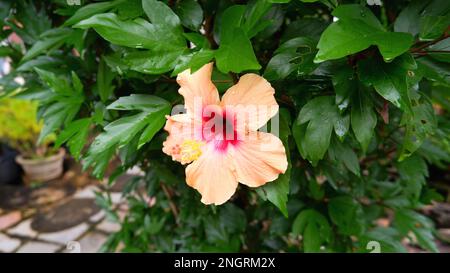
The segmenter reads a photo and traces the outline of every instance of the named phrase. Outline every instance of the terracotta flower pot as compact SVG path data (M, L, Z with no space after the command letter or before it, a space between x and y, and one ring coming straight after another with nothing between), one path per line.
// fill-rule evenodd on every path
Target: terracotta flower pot
M63 171L63 162L65 154L65 150L60 148L58 154L50 156L45 158L33 159L27 159L19 155L16 158L16 162L20 164L25 172L26 178L30 181L38 181L43 182L51 180L57 178L62 175Z

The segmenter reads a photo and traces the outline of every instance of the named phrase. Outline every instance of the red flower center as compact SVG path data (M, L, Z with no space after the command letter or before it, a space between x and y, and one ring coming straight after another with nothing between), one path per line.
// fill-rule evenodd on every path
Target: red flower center
M210 106L204 107L202 115L202 137L204 141L209 142L214 141L214 144L217 150L224 151L228 148L228 145L236 145L240 142L238 138L238 134L236 130L236 117L234 113L226 110L214 105L215 106Z

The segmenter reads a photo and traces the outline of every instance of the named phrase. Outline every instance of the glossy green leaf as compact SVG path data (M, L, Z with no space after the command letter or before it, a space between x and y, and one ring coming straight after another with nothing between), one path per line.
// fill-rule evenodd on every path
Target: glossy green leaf
M276 51L276 53L269 62L264 73L264 77L269 80L277 80L285 78L295 71L298 75L307 75L319 66L313 62L314 57L316 52L315 48L315 44L311 39L303 37L299 37L287 41L281 45Z
M307 209L302 211L295 219L292 228L292 233L295 235L303 235L303 247L305 252L319 252L321 247L323 243L330 241L331 235L331 228L327 219L319 212L313 209Z
M373 106L367 94L365 94L363 90L357 90L352 97L351 120L351 126L353 131L363 150L366 151L373 136L373 132L375 127L377 123L377 118L375 113L373 109Z
M114 1L108 1L88 4L83 6L75 12L75 14L65 21L63 25L66 26L70 26L90 17L95 15L96 14L103 13L110 10L116 6L126 1L124 0L116 0Z
M34 44L26 53L22 59L22 61L26 61L31 59L53 48L56 48L60 46L64 43L66 39L68 39L73 32L73 30L65 28L59 29L52 29L41 35L41 39Z
M192 30L196 31L200 28L203 21L203 12L202 8L199 3L195 0L185 0L179 2L176 7L177 14L179 15L182 24L186 27Z
M338 132L342 132L342 118L337 107L334 103L334 98L330 96L322 96L310 100L301 110L297 119L297 120L293 126L298 127L305 123L309 122L303 135L293 133L298 146L300 143L304 143L302 156L310 161L315 165L319 160L323 158L329 146L333 128Z
M365 228L364 217L364 213L360 204L352 198L348 196L339 196L331 199L328 205L328 211L331 219L334 224L336 224L339 230L342 234L349 235L360 235L364 232Z
M91 145L85 157L85 162L84 167L86 168L90 165L98 160L103 156L112 155L111 149L114 150L128 144L137 134L142 133L139 142L139 147L152 139L155 134L161 129L165 122L165 117L169 112L170 103L158 97L149 95L130 95L132 96L122 97L107 107L110 110L132 110L139 111L138 113L123 117L112 122L104 128L104 132L97 136ZM97 176L103 176L104 168L98 168Z
M123 46L138 48L145 48L159 51L178 50L185 47L184 37L177 31L178 29L177 25L169 27L160 27L162 25L152 24L145 20L140 18L132 20L123 21L119 19L117 15L113 13L104 13L95 15L76 24L74 27L83 29L94 28L98 34L111 43ZM163 19L156 16L159 21Z
M413 109L411 114L405 113L401 120L401 124L406 126L405 136L401 147L400 156L400 161L409 156L417 150L422 144L426 138L433 134L437 127L437 123L436 118L434 114L434 110L430 102L425 98L421 98L418 94L414 94L413 100L414 102L412 109Z
M43 91L40 109L41 112L40 117L44 119L44 125L39 137L38 142L41 142L45 137L59 128L70 123L81 108L81 106L85 99L83 92L83 88L79 79L75 73L72 73L72 78L71 83L67 78L58 76L50 72L36 68L36 71L42 80L49 88Z
M175 68L178 59L183 51L160 52L142 51L128 53L124 56L123 61L133 70L146 74L153 74L155 75L164 73L170 71Z
M433 233L434 227L432 221L424 216L417 213L411 210L397 210L395 214L394 224L403 235L407 236L409 232L413 232L417 240L418 244L422 247L426 249L435 252L439 252L434 241L432 231Z
M411 104L409 96L407 83L408 73L410 73L417 68L415 61L408 53L397 58L391 63L387 63L374 59L369 59L359 62L358 69L360 80L365 83L373 86L377 92L387 100L391 102L396 106L407 112L411 112Z
M387 32L381 25L378 20L369 9L359 5L340 5L333 11L333 15L340 19L336 22L332 23L323 33L318 44L319 51L316 56L315 61L320 62L328 60L338 59L364 50L374 44L378 47L381 54L386 61L390 61L407 51L412 44L413 38L410 34L397 32Z
M222 16L225 19L223 19L220 37L220 46L216 53L216 60L218 69L224 73L232 72L239 73L246 70L257 70L261 68L256 58L251 42L244 29L240 27L243 14L245 10L245 6L232 6L226 10Z
M115 75L106 64L103 58L100 61L98 68L97 77L97 88L102 102L104 102L108 100L112 94L115 87L112 83L113 79L114 79Z
M72 122L65 127L63 131L62 130L55 142L55 147L60 147L62 144L67 142L71 155L77 159L79 159L83 148L87 140L88 135L91 123L92 122L90 118L84 118Z

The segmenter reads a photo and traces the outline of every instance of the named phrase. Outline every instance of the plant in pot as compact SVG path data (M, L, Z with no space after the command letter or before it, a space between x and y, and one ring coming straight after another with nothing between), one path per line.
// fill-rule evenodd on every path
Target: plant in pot
M11 98L5 98L0 100L0 141L20 152L16 157L16 162L23 168L25 175L25 180L31 182L42 182L54 179L62 175L63 169L63 161L65 153L64 149L57 149L50 145L54 142L55 136L51 134L40 141L39 137L42 127L42 122L37 122L37 104L31 101Z

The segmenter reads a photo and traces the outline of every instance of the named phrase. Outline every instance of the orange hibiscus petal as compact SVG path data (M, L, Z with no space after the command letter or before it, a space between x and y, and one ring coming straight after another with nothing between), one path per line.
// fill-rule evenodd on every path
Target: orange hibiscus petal
M184 98L185 102L185 106L188 114L194 115L195 110L203 110L201 109L195 109L195 103L199 103L198 107L209 105L220 104L219 95L216 86L212 83L211 78L213 67L213 63L208 63L198 70L192 74L190 73L190 69L184 71L177 76L177 81L180 86L179 92Z
M275 91L267 80L260 76L255 74L245 74L240 79L238 83L227 90L225 94L223 95L221 103L222 107L231 108L238 118L241 118L247 130L255 131L265 125L278 111L278 105L274 96Z
M234 160L237 178L239 182L251 187L258 187L263 185L268 182L275 180L280 174L286 171L288 164L284 146L279 138L269 133L257 132L250 132L240 144L230 150L230 155Z
M238 184L233 169L233 165L227 153L215 151L213 145L207 145L204 150L202 155L194 162L187 166L186 171L186 180L188 185L196 189L202 196L201 202L205 204L212 204L219 205L225 203L235 192Z
M172 156L173 160L181 162L181 148L183 141L188 140L195 139L194 130L194 121L189 115L185 114L177 114L179 115L166 116L167 120L166 124L164 128L169 134L168 138L163 143L163 147L162 151L168 155Z

